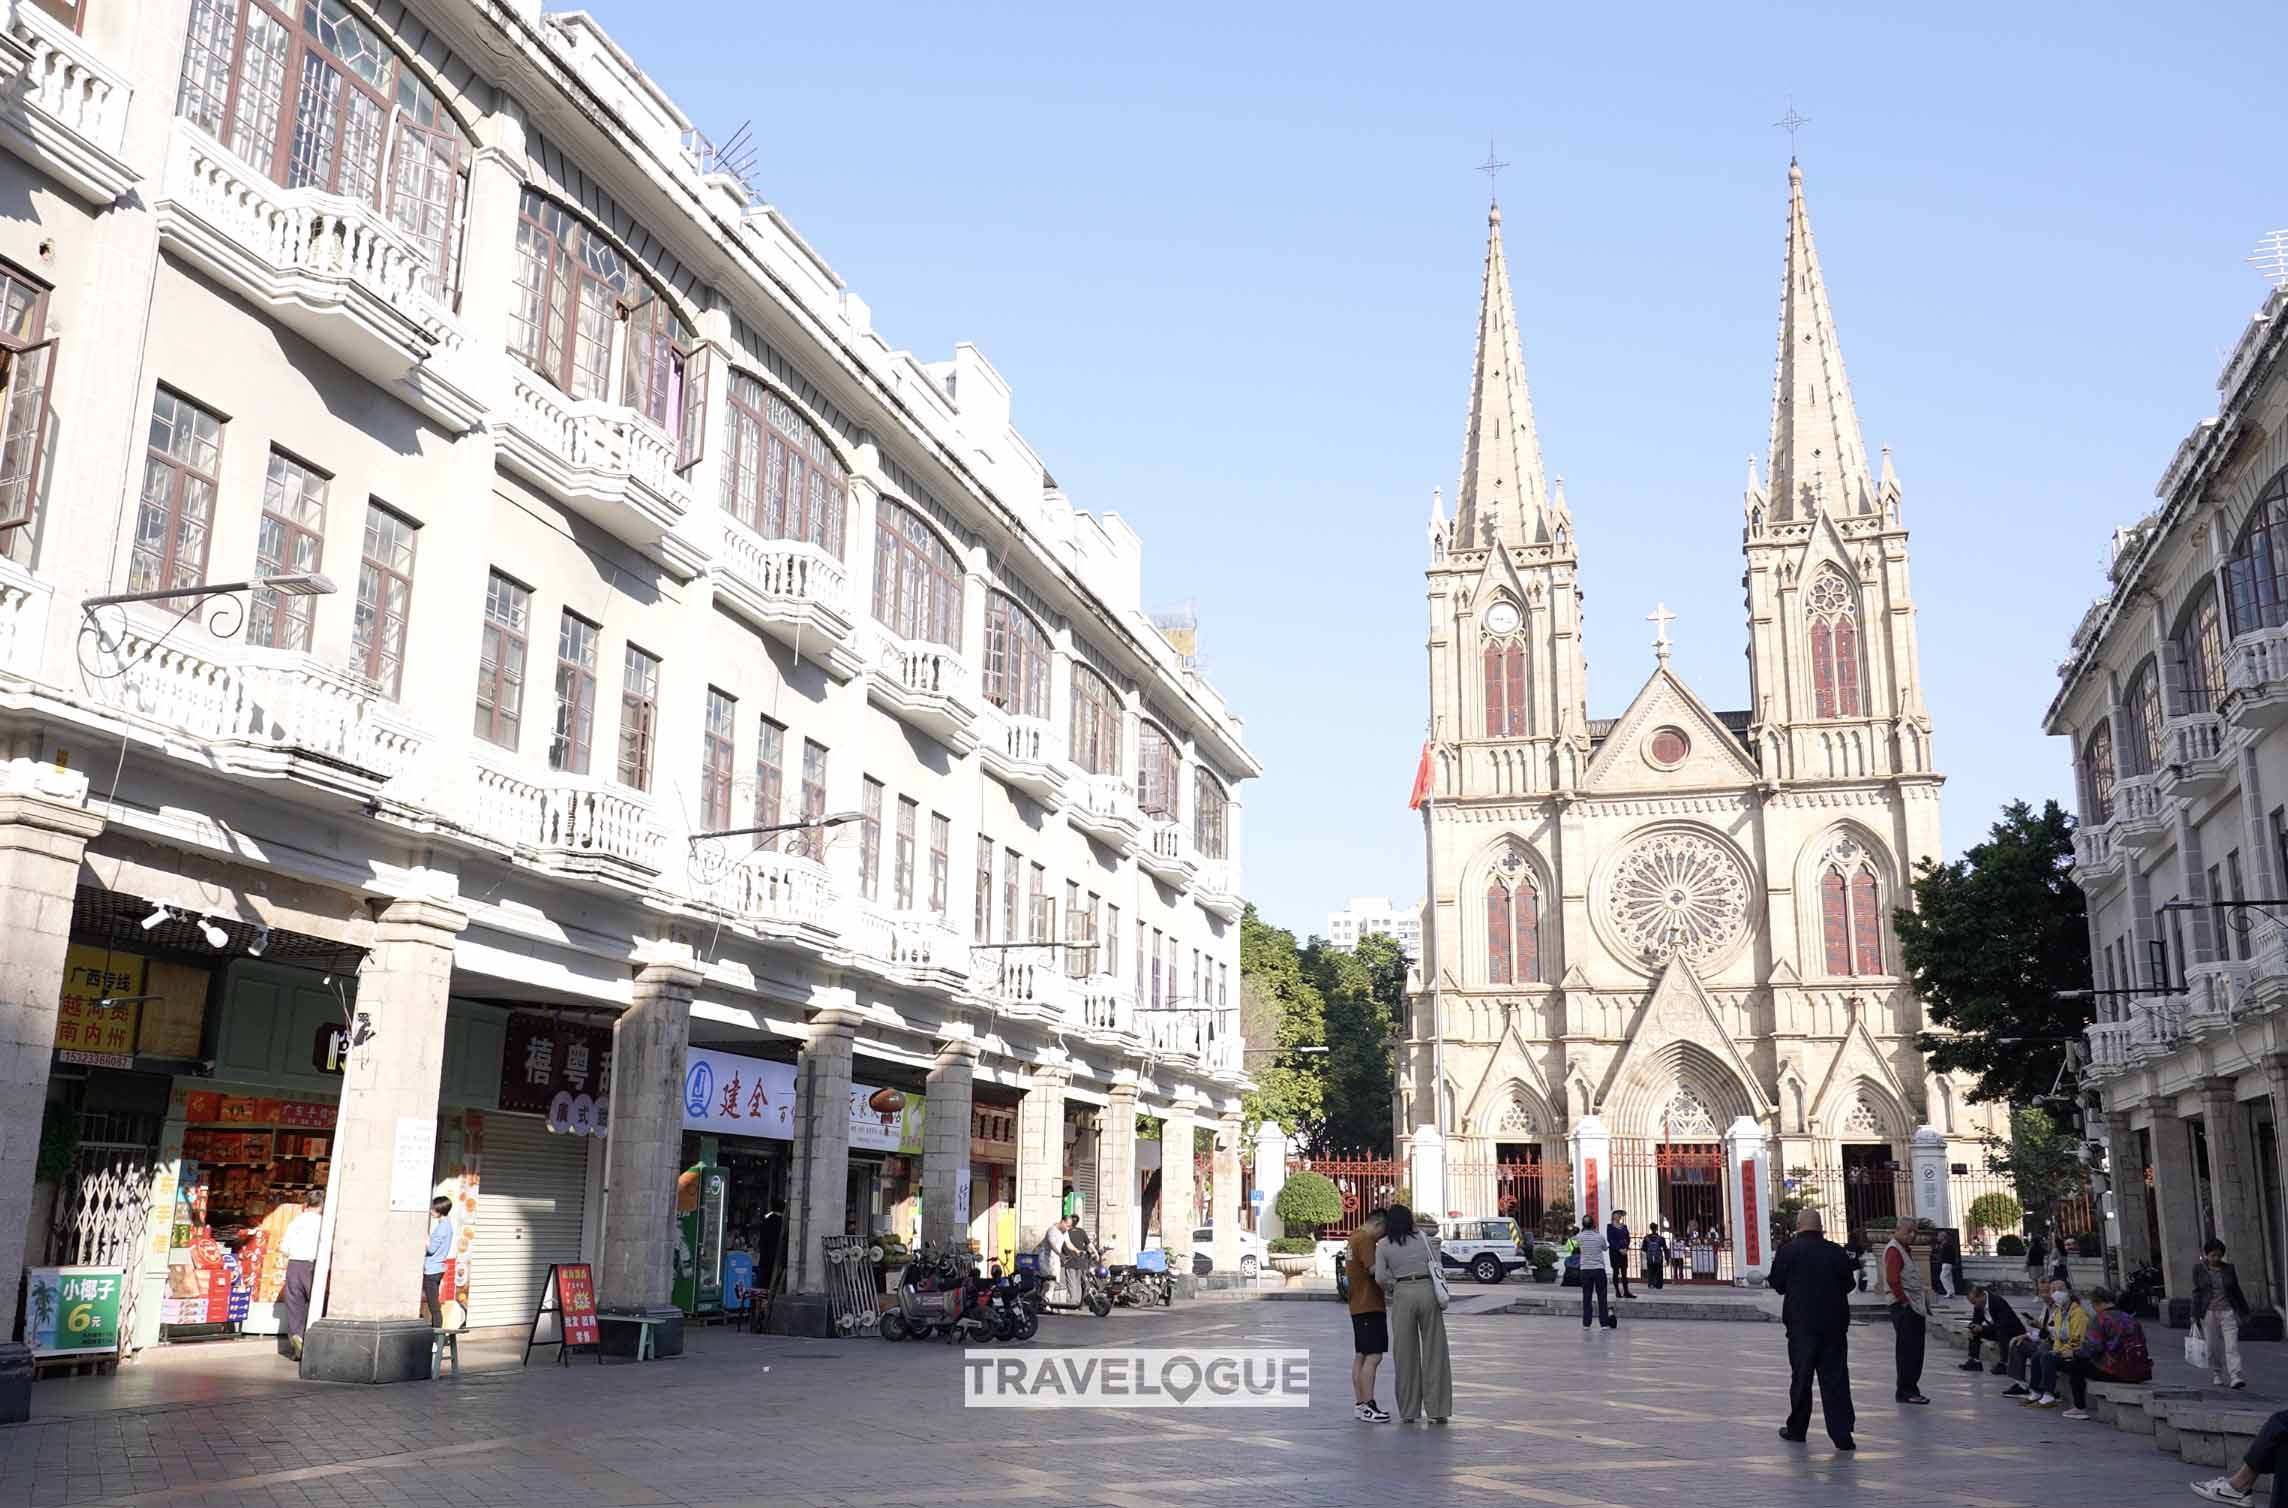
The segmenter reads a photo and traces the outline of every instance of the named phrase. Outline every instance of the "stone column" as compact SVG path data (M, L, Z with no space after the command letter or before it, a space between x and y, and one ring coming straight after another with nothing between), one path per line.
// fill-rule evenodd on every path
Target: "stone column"
M1065 1090L1072 1076L1062 1057L1036 1064L1027 1075L1026 1089L1018 1110L1017 1190L1018 1251L1036 1250L1047 1230L1061 1216Z
M951 1037L940 1046L928 1075L924 1129L921 1240L936 1245L959 1243L966 1239L970 1216L969 1201L962 1193L970 1166L973 1082L981 1047L972 1036Z
M1447 1215L1445 1139L1434 1125L1425 1124L1417 1127L1407 1141L1408 1182L1414 1210L1419 1217L1443 1222Z
M643 964L634 981L631 1003L614 1024L611 1113L606 1151L606 1202L597 1279L599 1311L642 1315L663 1322L653 1330L656 1354L676 1355L683 1349L680 1313L672 1303L677 1229L677 1187L681 1164L685 1062L692 996L703 978L687 954ZM603 1326L602 1343L612 1354L635 1354L637 1326Z
M1254 1184L1263 1197L1258 1233L1268 1242L1286 1235L1284 1223L1275 1210L1287 1176L1288 1140L1280 1124L1272 1119L1259 1123L1255 1138Z
M379 913L373 948L361 966L349 1056L342 1083L327 1208L332 1227L325 1310L307 1329L301 1376L315 1380L377 1383L421 1379L429 1376L430 1331L421 1309L420 1272L428 1235L438 1097L456 935L466 928L467 916L451 898L406 897L387 902Z
M789 1294L814 1296L821 1302L813 1307L821 1318L828 1285L822 1242L825 1237L843 1235L847 1212L850 1106L854 1034L860 1022L853 993L844 989L822 989L813 997L822 1004L810 1022L808 1040L798 1059L789 1213Z
M1762 1286L1773 1254L1770 1202L1774 1185L1771 1175L1769 1145L1764 1129L1750 1116L1739 1116L1726 1131L1723 1141L1726 1159L1725 1180L1728 1187L1728 1221L1734 1257L1734 1283L1743 1285Z
M84 847L103 827L103 817L86 809L87 782L82 775L18 759L0 768L0 917L6 917L7 947L0 951L0 1305L16 1306L34 1192L34 1177L79 868ZM0 1316L0 1425L29 1418L30 1390L11 1391L10 1376L29 1377L29 1347L8 1341L16 1315Z
M2121 1271L2125 1281L2128 1270L2154 1260L2150 1230L2146 1220L2143 1168L2136 1137L2125 1112L2113 1111L2104 1117L2108 1152L2108 1166L2115 1221L2113 1237L2121 1256ZM2276 1114L2288 1114L2288 1105L2282 1102L2283 1089L2288 1087L2288 1063L2283 1063L2283 1073L2273 1077Z
M2189 1125L2177 1115L2177 1102L2174 1096L2157 1096L2147 1101L2155 1199L2160 1233L2160 1258L2167 1293L2184 1297L2193 1293L2193 1265L2200 1260L2199 1248L2208 1233L2200 1229Z
M1924 1125L1915 1130L1910 1145L1910 1170L1912 1181L1913 1212L1916 1218L1930 1221L1934 1226L1943 1228L1951 1225L1951 1185L1945 1140L1932 1126Z
M1170 1277L1181 1280L1190 1277L1195 1174L1194 1161L1195 1102L1187 1091L1180 1093L1162 1118L1160 1220Z
M1241 1239L1243 1205L1242 1116L1236 1103L1221 1113L1216 1121L1209 1208L1213 1231L1212 1250L1214 1270L1219 1273L1238 1273L1242 1270Z
M1574 1126L1568 1137L1571 1160L1574 1228L1578 1229L1583 1220L1603 1221L1611 1188L1610 1135L1600 1118L1592 1113L1583 1116Z
M1138 1084L1132 1071L1122 1071L1109 1088L1107 1103L1100 1119L1097 1209L1093 1213L1096 1237L1112 1262L1131 1260L1141 1237L1136 1227L1137 1204L1136 1129Z
M2215 1235L2226 1243L2228 1259L2244 1265L2261 1291L2266 1235L2261 1175L2247 1118L2236 1099L2234 1079L2220 1076L2200 1080ZM2259 1295L2254 1301L2263 1306L2265 1299Z

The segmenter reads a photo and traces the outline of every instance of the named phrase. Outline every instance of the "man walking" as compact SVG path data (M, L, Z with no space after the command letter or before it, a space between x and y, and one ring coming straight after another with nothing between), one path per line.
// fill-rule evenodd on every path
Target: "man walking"
M1643 1242L1644 1270L1649 1286L1656 1292L1664 1287L1668 1244L1656 1220L1649 1227Z
M455 1234L451 1199L438 1195L431 1202L432 1223L429 1233L422 1267L422 1299L424 1312L432 1329L443 1328L440 1292L445 1266L451 1255Z
M311 1190L298 1214L286 1226L281 1243L285 1266L282 1294L283 1322L280 1340L281 1353L299 1360L308 1321L314 1273L322 1227L323 1188Z
M1597 1320L1605 1329L1618 1328L1611 1313L1608 1300L1608 1253L1605 1236L1598 1230L1595 1218L1586 1218L1574 1241L1582 1302L1582 1328L1590 1328L1593 1298Z
M1615 1209L1605 1231L1611 1278L1615 1296L1619 1298L1634 1298L1629 1286L1628 1266L1632 1243L1631 1233L1625 1222L1625 1210Z
M2237 1390L2245 1387L2239 1340L2240 1327L2251 1309L2238 1280L2234 1265L2225 1260L2227 1250L2222 1240L2212 1238L2205 1245L2202 1263L2195 1268L2193 1313L2205 1341L2212 1384Z
M1383 1212L1377 1209L1366 1217L1348 1240L1344 1260L1347 1265L1348 1303L1354 1338L1352 1377L1354 1388L1354 1416L1358 1422L1390 1422L1390 1414L1380 1408L1375 1399L1376 1378L1380 1362L1390 1348L1386 1298L1374 1275L1375 1246L1385 1231Z
M1920 1390L1930 1304L1921 1264L1915 1255L1915 1242L1927 1223L1903 1216L1883 1250L1883 1273L1891 1298L1890 1313L1895 1335L1896 1377L1896 1401L1920 1405L1931 1402Z
M1805 1208L1797 1214L1797 1233L1775 1255L1768 1276L1769 1285L1783 1296L1782 1318L1786 1330L1791 1376L1788 1421L1778 1430L1781 1438L1797 1444L1806 1440L1814 1378L1818 1382L1824 1426L1837 1450L1854 1450L1855 1414L1849 1390L1847 1343L1850 1294L1856 1287L1854 1264L1847 1252L1825 1238L1819 1211Z

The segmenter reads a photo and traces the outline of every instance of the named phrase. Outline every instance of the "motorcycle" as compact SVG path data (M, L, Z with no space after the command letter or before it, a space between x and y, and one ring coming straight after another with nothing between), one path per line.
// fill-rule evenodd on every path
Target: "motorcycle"
M1081 1296L1078 1303L1069 1298L1070 1288L1062 1281L1053 1287L1041 1276L1036 1254L1026 1253L1018 1257L1021 1301L1037 1316L1053 1312L1076 1312L1084 1308L1099 1319L1108 1316L1113 1306L1107 1268L1088 1266L1076 1255L1071 1261L1070 1271L1078 1278Z
M952 1342L982 1343L1017 1338L1020 1328L998 1283L979 1278L972 1258L966 1253L923 1246L913 1256L902 1276L896 1305L886 1305L877 1326L885 1341L930 1336Z

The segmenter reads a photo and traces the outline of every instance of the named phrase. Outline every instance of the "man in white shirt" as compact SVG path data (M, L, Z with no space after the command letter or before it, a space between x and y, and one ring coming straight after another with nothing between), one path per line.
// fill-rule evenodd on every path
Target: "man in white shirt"
M283 1353L299 1359L308 1322L314 1270L320 1244L324 1190L311 1190L299 1214L287 1225L281 1242L286 1264L282 1295L283 1321L281 1344Z
M1070 1233L1071 1217L1061 1217L1046 1230L1040 1249L1044 1281L1055 1294L1057 1302L1068 1304L1078 1302L1073 1290L1077 1285L1068 1281L1069 1268L1066 1259L1072 1252Z
M1590 1328L1593 1303L1597 1322L1607 1329L1617 1328L1617 1323L1610 1311L1608 1299L1608 1243L1593 1216L1586 1219L1574 1242L1578 1260L1577 1273L1582 1295L1582 1327Z

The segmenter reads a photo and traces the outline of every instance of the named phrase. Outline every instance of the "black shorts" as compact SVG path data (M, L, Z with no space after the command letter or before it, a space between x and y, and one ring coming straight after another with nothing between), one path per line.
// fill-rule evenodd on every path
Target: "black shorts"
M1383 1310L1352 1314L1355 1352L1360 1355L1383 1355L1389 1351L1387 1314Z

